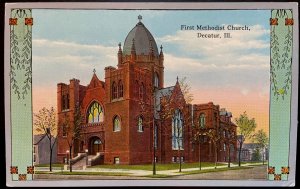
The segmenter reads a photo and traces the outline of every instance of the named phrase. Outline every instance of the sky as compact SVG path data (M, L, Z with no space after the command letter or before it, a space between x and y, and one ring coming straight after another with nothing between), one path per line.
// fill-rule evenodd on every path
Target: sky
M188 11L176 10L73 10L33 9L34 24L33 29L33 55L32 59L33 63L33 111L36 112L43 107L56 107L57 83L69 83L70 79L75 78L79 79L81 85L87 85L91 79L94 68L99 79L104 81L104 67L117 65L117 54L119 41L123 44L128 33L138 21L137 16L142 15L142 21L154 37L158 46L163 45L164 56L165 87L175 85L177 75L180 78L187 77L187 81L191 87L191 92L194 96L193 104L212 102L233 113L233 119L246 111L250 118L256 119L258 129L264 129L268 135L269 119L269 53L270 47L269 26L270 10L192 10ZM228 39L221 38L213 39L197 38L198 31L204 34L217 33L212 31L181 30L181 25L208 25L213 26L220 25L248 26L251 31L231 31L232 38Z

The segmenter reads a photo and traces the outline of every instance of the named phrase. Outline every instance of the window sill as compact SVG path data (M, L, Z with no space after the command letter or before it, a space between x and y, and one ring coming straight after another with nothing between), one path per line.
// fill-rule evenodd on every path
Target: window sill
M122 130L118 130L116 131L112 131L116 133L121 131Z
M119 101L124 100L124 97L119 97L121 98L116 98L111 100L111 102L115 102Z
M62 112L67 112L71 110L69 109L66 109L62 110Z

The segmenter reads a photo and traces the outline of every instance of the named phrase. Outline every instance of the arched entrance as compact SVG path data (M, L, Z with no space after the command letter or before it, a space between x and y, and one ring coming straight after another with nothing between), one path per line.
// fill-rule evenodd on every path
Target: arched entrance
M103 143L100 138L95 136L96 137L91 137L89 141L89 154L92 155L96 155L97 152L103 151Z

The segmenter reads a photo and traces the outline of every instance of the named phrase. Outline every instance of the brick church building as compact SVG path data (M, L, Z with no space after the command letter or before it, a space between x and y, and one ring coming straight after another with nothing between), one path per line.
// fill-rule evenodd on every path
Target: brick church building
M174 86L164 87L164 57L162 45L159 50L155 40L141 20L139 15L139 21L128 34L122 48L120 42L117 54L118 60L116 67L111 66L105 67L105 74L102 81L94 72L91 78L90 83L86 86L81 85L79 79L71 79L68 84L62 83L57 84L58 135L57 156L58 162L64 162L69 152L69 143L74 135L74 130L70 129L79 122L78 131L72 147L72 158L82 153L102 159L97 163L112 164L148 164L155 160L160 163L178 162L180 158L184 162L194 162L199 161L199 153L202 161L215 161L215 157L219 161L227 161L230 153L231 161L235 161L236 147L236 141L231 139L236 136L236 126L231 121L231 113L210 102L205 104L190 104L186 102L178 80L174 79ZM80 121L76 115L78 108L80 112Z

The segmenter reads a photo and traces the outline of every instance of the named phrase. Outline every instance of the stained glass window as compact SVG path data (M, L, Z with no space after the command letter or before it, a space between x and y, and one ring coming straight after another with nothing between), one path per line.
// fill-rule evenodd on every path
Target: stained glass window
M172 119L172 149L175 150L181 148L179 149L183 149L183 120L182 113L177 109L174 114L173 118Z
M138 130L139 132L143 132L143 117L141 116L139 116L138 121Z
M200 118L199 123L201 128L205 128L205 123L206 125L205 120L205 114L202 113L200 116Z
M118 116L116 116L113 121L113 131L115 131L116 132L121 130L121 125L120 120Z
M88 114L88 123L94 123L103 122L104 117L103 113L103 109L101 105L99 103L95 102L93 103L92 103L89 109Z

